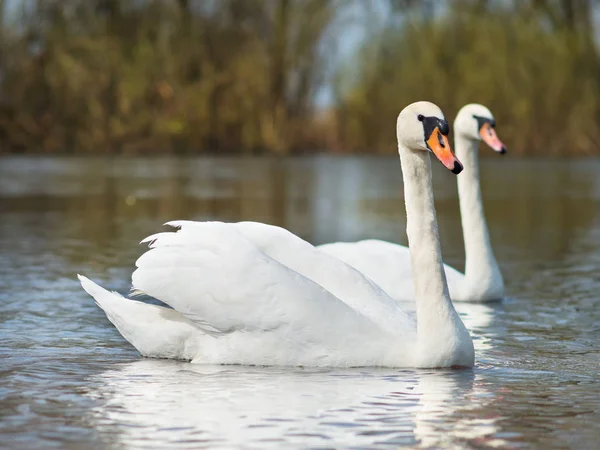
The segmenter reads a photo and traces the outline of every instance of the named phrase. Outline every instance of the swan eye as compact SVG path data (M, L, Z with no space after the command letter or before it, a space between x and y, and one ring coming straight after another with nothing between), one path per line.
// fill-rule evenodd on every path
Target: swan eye
M439 123L440 133L447 136L449 133L449 125L447 121L445 120L440 120Z
M443 135L446 136L449 134L449 126L447 121L434 116L425 116L419 113L418 120L422 122L425 134L425 138L426 140L430 138L436 129Z
M495 128L496 123L494 119L490 119L490 118L474 115L472 116L477 122L477 124L478 130L482 130L483 127L487 125L491 128Z

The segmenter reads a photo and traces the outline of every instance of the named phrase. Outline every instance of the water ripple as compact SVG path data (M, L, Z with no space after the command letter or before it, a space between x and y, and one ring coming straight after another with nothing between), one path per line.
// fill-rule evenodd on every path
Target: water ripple
M77 271L92 275L109 288L126 293L133 263L141 250L135 243L171 218L260 220L282 225L316 243L373 236L402 242L403 215L396 163L383 158L255 160L179 160L166 165L160 160L122 159L96 161L84 159L53 160L14 158L0 164L0 331L0 418L0 440L11 448L260 448L595 448L600 430L600 384L598 380L600 321L600 197L600 167L589 162L545 163L544 169L569 172L557 186L553 177L538 176L527 162L483 162L482 179L492 238L511 296L494 305L457 305L458 312L473 335L478 362L472 370L317 369L204 366L139 358L75 281ZM441 173L434 175L440 230L447 262L462 267L462 242L454 181ZM505 173L517 174L515 183L504 183ZM567 210L568 220L556 221ZM345 175L351 168L354 178Z

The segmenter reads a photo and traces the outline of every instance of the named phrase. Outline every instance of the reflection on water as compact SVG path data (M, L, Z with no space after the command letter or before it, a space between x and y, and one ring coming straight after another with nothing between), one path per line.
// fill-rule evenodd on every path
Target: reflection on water
M511 297L500 304L457 306L476 343L477 368L466 371L432 371L367 369L340 370L289 369L230 366L209 367L140 358L75 282L74 275L80 271L113 289L127 292L134 261L144 249L136 243L171 219L257 220L284 226L314 243L375 237L405 243L401 180L396 158L308 158L290 159L156 159L0 158L0 352L2 376L0 391L0 441L12 448L158 448L243 447L264 448L425 447L594 448L600 433L599 329L600 317L600 162L593 160L582 161L491 159L483 161L482 178L486 210L494 247ZM435 164L434 185L445 261L462 269L463 251L454 177Z
M94 410L90 424L105 436L117 436L122 443L144 447L151 445L159 448L174 443L194 448L201 444L225 442L238 446L249 443L259 448L268 443L314 447L325 445L330 447L430 443L439 443L437 424L452 417L456 410L454 399L458 396L475 397L472 370L456 375L450 372L419 372L364 369L360 370L332 370L231 367L210 367L150 360L142 360L120 366L91 378L88 396L101 400L102 406ZM462 438L483 438L494 431L493 420L488 427L481 427L468 431L460 426L448 431L443 440L449 442ZM482 397L480 404L484 407L486 400Z

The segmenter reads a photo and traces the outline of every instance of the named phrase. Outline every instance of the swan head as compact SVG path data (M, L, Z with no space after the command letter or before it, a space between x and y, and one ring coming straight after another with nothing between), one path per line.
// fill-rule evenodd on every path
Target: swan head
M432 103L424 101L420 101L409 105L402 110L397 119L397 136L399 145L410 150L419 151L419 150L432 152L441 163L448 169L457 174L461 172L463 167L454 154L448 140L448 136L450 129L447 121L443 113L439 107Z
M490 110L486 107L480 104L471 103L466 105L460 109L455 120L453 128L456 135L460 135L474 141L479 141L483 140L488 146L498 153L503 154L507 151L506 147L499 139L495 131L495 120Z

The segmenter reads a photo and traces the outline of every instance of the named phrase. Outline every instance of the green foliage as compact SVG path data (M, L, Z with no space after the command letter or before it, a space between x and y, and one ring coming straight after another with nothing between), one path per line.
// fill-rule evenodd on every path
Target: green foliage
M11 150L93 152L213 151L230 152L267 150L281 152L301 144L301 131L312 115L314 93L322 79L322 61L326 56L320 49L321 42L332 21L338 0L221 0L217 2L167 1L70 0L63 2L37 2L29 5L18 25L23 31L4 30L5 39L1 52L7 56L0 61L0 145Z
M0 28L0 150L18 151L79 152L282 152L330 149L336 151L395 152L394 121L399 111L410 102L426 99L440 104L450 119L464 103L477 102L489 106L496 116L499 134L512 151L530 154L597 154L600 140L600 62L591 22L592 0L578 2L457 0L440 1L379 0L389 11L382 26L372 26L373 3L347 0L67 0L59 2L39 1L25 2L18 22ZM334 79L335 101L328 111L315 111L315 94L326 80L334 58L327 39L340 34L338 19L349 11L363 11L368 34L360 50L338 66Z
M464 6L474 2L454 2L459 6L435 20L423 18L387 27L367 42L358 60L359 74L342 97L343 119L340 123L343 148L357 150L394 151L395 141L393 122L401 105L424 99L436 102L451 119L464 104L475 102L485 104L494 112L498 125L498 132L514 151L527 154L590 154L599 151L600 133L600 63L594 42L577 23L570 27L564 22L552 27L537 10L523 6L516 10L496 9L484 14Z

